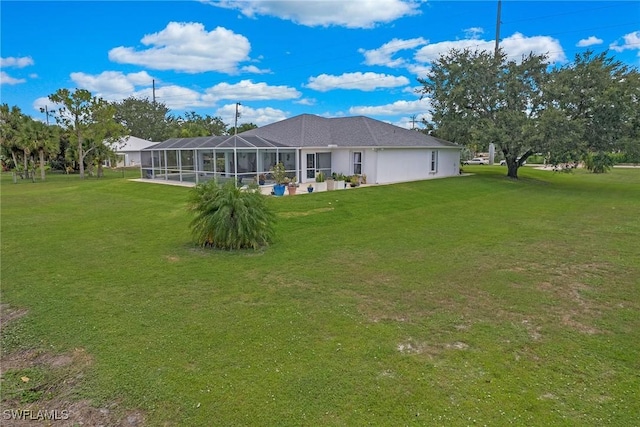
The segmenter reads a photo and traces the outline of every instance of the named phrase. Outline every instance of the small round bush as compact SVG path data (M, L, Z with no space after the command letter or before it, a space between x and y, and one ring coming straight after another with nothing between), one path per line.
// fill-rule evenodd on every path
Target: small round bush
M273 240L275 216L266 204L266 197L257 191L253 190L244 191L238 187L234 181L228 181L222 186L212 180L198 185L191 191L189 207L196 214L190 225L193 236L198 245L228 250L237 249L258 249L269 244Z

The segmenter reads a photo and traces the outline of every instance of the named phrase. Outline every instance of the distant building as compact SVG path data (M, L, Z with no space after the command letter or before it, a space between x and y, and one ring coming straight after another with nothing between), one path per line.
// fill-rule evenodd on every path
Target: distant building
M141 151L158 143L150 141L132 136L127 136L122 138L119 142L115 144L115 150L117 157L116 167L123 167L140 166L141 162ZM113 166L110 161L106 161L106 166L111 167Z

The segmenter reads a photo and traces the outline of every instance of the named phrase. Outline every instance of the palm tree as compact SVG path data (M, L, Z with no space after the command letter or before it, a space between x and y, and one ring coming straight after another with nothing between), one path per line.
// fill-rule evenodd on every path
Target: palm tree
M38 152L41 180L45 181L45 156L51 155L53 153L57 153L59 149L59 141L56 128L39 121L33 121L31 125L33 130L34 138L32 148Z
M258 249L269 244L274 236L274 227L275 217L266 204L266 197L258 191L253 190L245 191L239 188L233 180L227 181L223 186L212 180L204 184L200 184L193 189L190 198L190 209L195 212L195 217L190 224L193 236L198 245L230 250L235 249Z
M20 126L23 115L19 107L15 106L9 108L8 104L2 104L0 107L0 143L4 152L11 155L15 169L19 168L17 154L23 151L20 146Z

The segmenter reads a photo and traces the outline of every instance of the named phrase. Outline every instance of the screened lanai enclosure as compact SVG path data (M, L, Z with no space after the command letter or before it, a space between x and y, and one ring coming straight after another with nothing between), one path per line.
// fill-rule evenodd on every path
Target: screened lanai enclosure
M278 162L282 162L290 178L295 177L300 181L298 154L299 150L258 136L235 136L214 136L191 138L173 138L143 150L141 154L141 162L142 178L197 183L215 179L221 182L232 179L244 185L254 182L264 184L274 184L270 172Z

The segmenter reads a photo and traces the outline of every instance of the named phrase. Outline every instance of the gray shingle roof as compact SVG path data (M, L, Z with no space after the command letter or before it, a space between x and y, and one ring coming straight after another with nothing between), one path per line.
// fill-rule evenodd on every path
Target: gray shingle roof
M259 136L251 135L244 135L240 134L236 136L213 136L185 138L172 138L160 143L147 148L146 150L169 149L218 148L274 148L287 147L286 145L273 141L268 140Z
M326 118L309 114L305 114L244 132L240 136L255 135L293 147L326 147L330 145L341 147L459 147L457 144L439 139L414 130L410 130L362 116L338 118Z
M400 147L458 148L457 144L436 138L414 130L410 130L362 116L338 118L326 118L309 114L303 114L258 128L243 132L235 136L213 136L189 138L172 138L147 148L146 150L161 149L224 148L248 148L325 147L329 146L346 147L383 147L387 148Z

